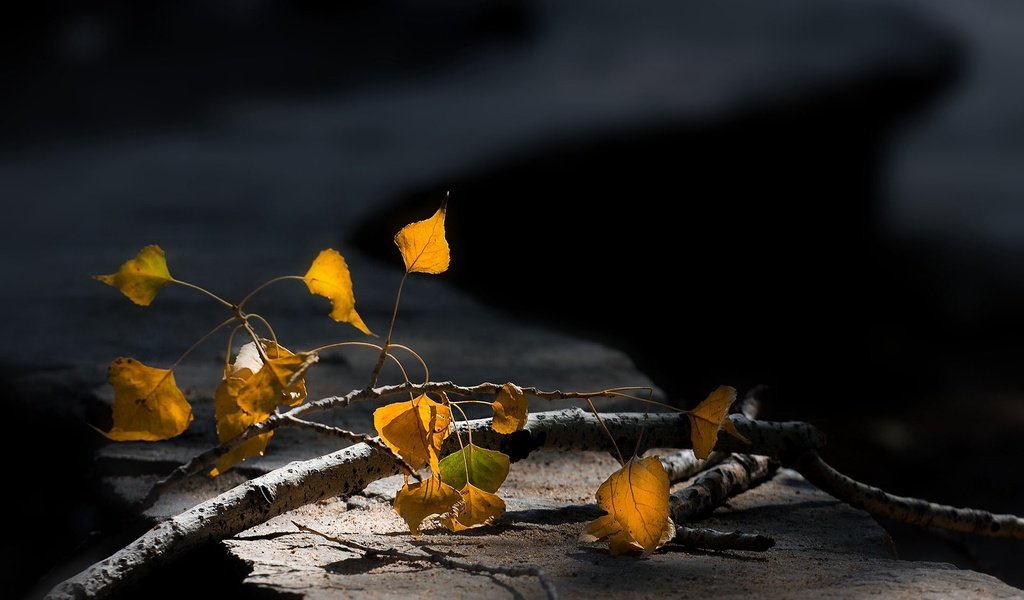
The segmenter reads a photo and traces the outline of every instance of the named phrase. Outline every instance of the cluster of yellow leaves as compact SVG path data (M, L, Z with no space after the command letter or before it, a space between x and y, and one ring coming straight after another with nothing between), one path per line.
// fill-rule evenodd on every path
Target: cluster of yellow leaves
M509 456L468 443L459 450L439 460L442 445L452 430L452 414L447 397L443 393L438 403L425 394L412 400L390 404L377 409L374 414L375 427L383 442L413 467L429 466L431 475L422 481L410 483L408 479L396 495L394 505L396 511L407 523L413 535L418 535L423 521L432 516L441 516L441 524L454 532L486 524L501 516L506 508L504 502L496 493L509 473ZM491 425L500 432L509 433L522 428L526 424L527 404L521 389L506 383L493 404L495 415ZM498 418L499 409L506 412L503 421Z
M612 474L599 488L596 495L598 506L607 513L587 525L580 537L581 542L606 541L612 554L640 551L644 557L673 538L675 527L669 515L669 480L658 457L641 458L634 458ZM691 440L696 458L707 459L716 444L719 430L723 430L748 443L726 416L736 397L736 389L726 386L720 386L695 408L687 412L691 425Z

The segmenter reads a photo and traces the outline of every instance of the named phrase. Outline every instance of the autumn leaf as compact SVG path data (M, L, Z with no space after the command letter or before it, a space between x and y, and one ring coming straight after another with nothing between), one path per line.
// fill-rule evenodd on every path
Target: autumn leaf
M216 391L214 399L216 426L219 441L223 443L235 438L253 424L265 420L271 413L249 412L240 407L238 403L238 395L253 374L249 368L240 368L222 380ZM216 476L225 472L237 463L254 456L262 456L273 433L273 431L252 437L219 458L214 469L210 471L210 476Z
M502 515L505 510L505 503L501 498L494 494L467 483L460 491L462 500L457 512L452 516L442 519L442 525L453 531L459 531L487 524Z
M123 263L116 273L105 275L94 275L92 278L117 288L126 296L135 303L142 306L150 305L162 287L173 280L167 266L164 252L158 245L150 245L143 248L137 256Z
M579 539L584 542L607 541L612 554L640 551L646 556L669 540L674 532L674 527L669 516L669 479L657 456L640 459L634 458L610 476L599 488L596 495L598 506L608 513L588 524Z
M440 515L450 512L461 499L459 492L454 488L443 482L440 477L435 475L425 480L409 484L408 482L400 489L395 498L394 509L406 522L413 536L419 536L421 523L427 518L433 515Z
M456 489L462 489L468 482L487 492L496 492L507 477L509 470L509 456L500 452L487 449L468 443L464 448L444 458L439 465L441 479Z
M332 305L331 318L336 321L349 323L367 335L373 335L355 310L355 300L350 272L345 260L340 253L333 249L325 249L318 255L305 275L303 279L311 293L328 298Z
M749 444L750 442L736 430L732 422L727 419L728 410L736 398L736 389L728 386L720 386L703 401L693 411L687 411L691 426L691 439L695 457L706 460L717 443L718 432L720 428Z
M131 358L114 359L108 369L108 381L113 386L115 395L113 403L113 426L109 432L100 432L110 439L117 441L156 441L172 438L185 431L193 419L192 408L176 385L172 371L147 366Z
M449 407L435 401L424 394L412 400L388 404L377 409L374 413L374 425L382 441L415 469L429 463L432 472L439 473L439 453L441 445L449 433L452 414Z
M443 204L429 219L412 223L402 228L395 237L395 242L401 252L405 265L407 273L417 272L431 274L440 274L448 269L450 258L449 246L445 237L445 229L444 225L446 209Z
M494 412L492 422L492 427L497 433L508 434L521 429L525 426L528 410L528 401L521 388L511 383L505 383L498 394L497 398L492 404Z
M271 341L263 339L262 343L269 362L264 363L253 341L241 348L234 364L235 371L245 368L256 374L248 378L237 394L237 404L249 413L272 413L280 403L295 406L301 403L306 396L304 376L309 367L317 361L317 354L301 353L295 354Z

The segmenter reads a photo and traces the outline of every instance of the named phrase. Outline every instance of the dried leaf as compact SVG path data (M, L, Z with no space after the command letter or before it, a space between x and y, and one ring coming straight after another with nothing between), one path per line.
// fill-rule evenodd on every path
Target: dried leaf
M460 491L462 501L458 508L457 513L453 516L442 519L442 525L453 531L459 531L484 525L501 516L505 510L505 502L498 496L467 483Z
M718 432L720 427L743 441L750 442L736 430L731 421L727 420L726 416L730 407L736 399L736 389L728 386L720 386L715 390L693 410L687 412L691 425L691 439L695 456L701 459L707 459L717 442Z
M134 258L124 262L116 273L105 275L94 275L92 278L117 288L126 296L135 303L142 306L148 306L154 299L161 288L173 280L167 266L164 252L157 244L144 247Z
M336 321L349 323L367 335L373 335L355 310L355 300L350 272L344 259L340 253L333 249L325 249L318 255L305 275L303 279L311 293L328 298L332 305L331 318Z
M640 551L646 556L672 537L666 532L674 528L669 517L669 479L657 456L640 459L634 458L610 476L599 488L596 495L598 506L608 513L587 525L579 540L586 542L603 540L607 542L612 554Z
M464 448L446 457L440 461L439 467L442 480L456 489L462 489L467 482L487 492L496 492L509 474L509 456L500 452L487 449L468 443ZM467 478L467 465L469 472Z
M267 419L270 413L249 412L240 407L238 403L239 394L253 374L249 368L241 368L222 380L215 393L215 415L218 438L221 443L228 441L236 437L253 424ZM273 433L273 431L256 436L244 442L226 454L220 457L214 469L210 471L210 476L216 476L225 472L239 462L253 456L262 456Z
M511 383L507 383L502 386L496 399L492 404L494 412L492 422L492 427L497 433L508 434L523 428L526 423L528 411L528 401L521 388Z
M418 536L420 532L420 525L425 519L433 515L441 515L449 512L461 499L459 492L442 481L439 477L435 475L423 481L410 484L408 482L400 489L395 498L394 509L406 522L413 536Z
M410 466L417 469L429 463L432 472L439 473L439 453L441 445L450 432L452 413L449 407L434 401L424 394L412 400L388 404L377 409L374 413L374 426L383 441L395 452L402 456Z
M176 385L172 371L149 367L131 358L114 359L108 369L108 381L113 386L115 394L113 405L113 426L109 432L101 432L108 438L118 441L156 441L172 438L185 431L193 419L192 408Z
M265 365L253 341L241 348L232 369L237 372L244 368L256 374L247 379L237 395L237 404L249 413L272 413L280 403L295 406L301 403L306 397L304 376L309 367L317 361L317 354L301 353L295 354L271 341L261 340L269 361Z
M450 257L449 247L445 235L444 221L446 209L443 205L433 216L428 219L407 225L401 229L395 237L395 241L401 253L408 273L417 272L431 274L438 274L447 270L449 265Z

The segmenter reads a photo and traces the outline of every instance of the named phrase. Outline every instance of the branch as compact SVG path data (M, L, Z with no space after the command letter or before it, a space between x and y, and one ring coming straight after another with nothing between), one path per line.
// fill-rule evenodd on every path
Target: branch
M857 481L837 471L822 460L816 452L807 452L794 466L812 484L838 499L875 516L925 527L931 526L957 532L1024 540L1024 518L1007 514L994 514L981 510L940 505L923 500L890 494L880 489Z
M308 429L319 433L336 437L355 443L364 443L378 450L392 454L393 458L403 468L404 472L418 480L421 479L417 471L408 462L380 440L380 438L347 430L317 422L303 420L295 417L287 417L282 424L286 426Z
M328 397L296 407L286 412L274 414L262 422L253 424L234 439L203 452L177 468L155 484L136 508L141 512L153 505L163 491L173 483L212 467L219 458L247 440L275 429L290 419L325 410L344 407L354 403L407 393L445 392L449 394L464 396L497 394L502 386L494 383L483 383L472 386L462 386L449 382L430 382L422 384L406 383L351 391L345 395ZM732 419L738 430L750 440L755 452L777 456L784 452L798 454L824 445L824 436L812 426L805 423L789 422L782 423L754 421L736 415ZM668 447L684 448L692 446L689 440L689 422L685 415L671 414L651 414L651 422L671 423L680 433ZM533 387L523 387L525 395L547 400L584 399L610 396L606 391L581 392L544 391ZM716 448L727 451L748 451L746 444L724 435ZM628 444L620 447L633 447Z
M699 520L709 515L730 497L756 486L769 478L775 471L776 465L765 456L756 456L745 454L734 454L718 465L701 474L689 485L671 494L669 500L671 517L676 524Z
M347 497L360 491L370 482L401 472L392 454L364 444L356 444L340 451L310 460L291 463L275 471L249 481L161 523L121 550L54 588L48 597L53 599L96 598L107 596L169 560L201 544L224 539L300 506L335 496ZM578 409L531 414L524 429L509 435L497 434L491 427L491 419L480 419L458 424L461 430L472 429L474 444L503 452L520 460L536 449L611 451L612 445L593 415ZM611 413L601 417L618 442L633 447L638 437L643 436L642 450L655 447L689 446L689 421L684 414ZM795 423L784 424L739 420L735 423L742 433L756 443L757 451L770 453L821 438L810 425ZM744 445L730 436L723 436L718 446L733 449ZM442 453L447 454L459 449L455 436L450 436Z
M321 537L347 548L358 550L369 556L381 556L408 562L432 562L444 567L476 573L482 573L514 577L519 576L533 576L537 577L549 600L558 600L557 590L545 571L539 567L533 566L494 566L460 560L424 546L419 547L420 553L404 552L391 548L376 548L331 536L293 521L291 522L301 530Z
M775 545L775 540L768 536L734 532L723 532L712 529L677 526L675 536L670 543L690 548L720 551L727 550L766 551Z

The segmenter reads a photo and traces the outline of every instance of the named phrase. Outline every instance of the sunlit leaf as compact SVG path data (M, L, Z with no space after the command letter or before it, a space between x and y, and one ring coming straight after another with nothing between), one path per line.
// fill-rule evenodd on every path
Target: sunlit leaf
M131 358L114 359L108 369L108 381L113 386L115 394L113 405L113 426L109 432L101 432L108 438L118 441L156 441L174 437L185 431L193 419L191 406L177 387L171 371L147 366Z
M432 274L440 274L448 269L450 258L449 248L445 235L445 229L444 225L446 208L442 206L433 216L428 219L407 225L401 229L395 237L395 241L402 255L408 273L416 272Z
M441 460L439 466L442 480L456 489L462 489L467 482L487 492L496 492L507 477L509 470L509 457L501 452L487 449L468 443L465 447ZM467 478L467 464L469 469L469 473Z
M736 399L736 389L728 386L720 386L695 408L687 413L691 426L691 439L695 457L706 460L717 443L718 432L720 427L745 442L750 442L740 434L726 417L730 407Z
M158 245L151 245L143 248L137 256L123 263L116 273L105 275L96 275L92 278L117 288L126 296L138 305L147 306L152 302L161 288L173 280L168 270L164 252Z
M270 413L251 413L241 408L238 403L238 395L253 374L249 368L240 368L222 380L215 393L215 415L218 438L221 443L226 442L236 437L253 424L265 420ZM272 431L249 439L219 458L215 468L210 471L211 476L216 476L226 471L239 462L254 456L262 456L273 433Z
M332 305L331 318L336 321L349 323L367 335L373 335L355 310L355 300L350 272L345 260L340 253L333 249L325 249L318 255L305 275L303 279L311 293L328 298Z
M439 473L439 453L441 445L450 432L452 413L449 407L435 401L424 394L412 400L388 404L377 409L374 413L374 426L383 441L412 467L417 469L429 463L432 472Z
M468 483L460 491L462 500L455 515L442 519L442 524L453 531L459 531L487 524L502 515L505 510L505 503L501 498L494 494L478 488Z
M586 542L603 540L607 542L612 554L639 551L647 555L671 538L675 528L669 517L669 479L657 456L640 459L635 458L611 475L599 488L596 495L598 506L608 513L587 525L579 540Z
M407 482L396 495L394 503L394 509L406 522L413 536L419 536L421 523L427 518L433 515L441 515L449 512L461 499L460 492L443 482L436 475L422 481L411 484Z
M237 404L249 413L271 413L280 404L295 406L302 402L306 395L304 376L309 367L317 361L317 354L301 353L295 354L269 340L262 340L263 347L269 361L265 364L259 354L254 342L247 343L241 348L234 364L234 370L246 368L253 372L253 376L248 378L237 394Z
M497 433L508 434L523 428L526 423L528 411L528 401L521 388L511 383L507 383L502 386L496 399L492 404L494 412L492 422L492 427Z

